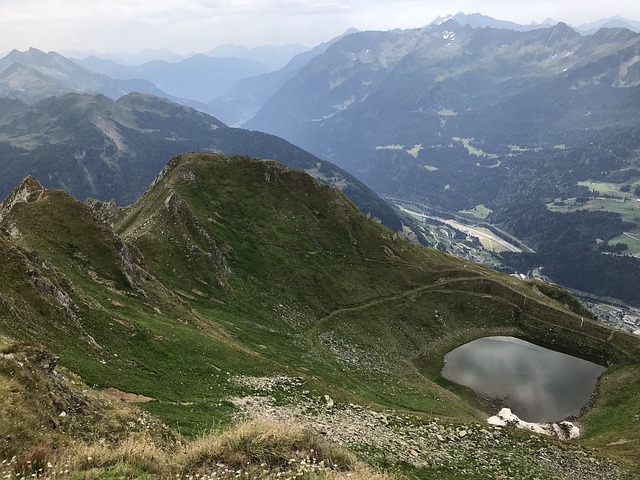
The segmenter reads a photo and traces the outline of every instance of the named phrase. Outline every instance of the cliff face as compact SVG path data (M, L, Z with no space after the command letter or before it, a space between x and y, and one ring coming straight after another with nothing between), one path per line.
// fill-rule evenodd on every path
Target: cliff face
M28 176L18 185L0 205L0 225L10 217L12 209L19 203L24 203L33 201L37 201L40 195L44 191L44 187L32 177Z

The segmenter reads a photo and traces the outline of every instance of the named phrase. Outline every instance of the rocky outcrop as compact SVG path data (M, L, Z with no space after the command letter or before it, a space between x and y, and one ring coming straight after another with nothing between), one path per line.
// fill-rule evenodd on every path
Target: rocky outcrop
M174 222L180 222L179 228L182 232L184 240L190 255L204 256L217 273L217 278L220 285L224 290L229 290L230 286L227 279L231 272L225 253L218 245L214 238L210 235L192 211L189 205L175 192L171 192L167 197L164 202L165 209L169 212Z
M125 276L130 287L143 292L142 288L144 284L151 276L144 268L144 261L140 252L131 245L122 240L113 230L113 222L122 209L113 199L105 202L93 198L89 198L85 202L94 214L94 215L108 224L110 229L110 233L113 237L114 246L119 257Z
M32 271L28 273L28 279L30 283L38 289L46 293L54 298L60 306L65 315L75 319L77 308L70 296L63 290L43 277L36 271Z
M487 423L497 426L509 426L529 430L533 432L556 437L562 440L570 440L576 438L580 435L580 429L571 422L566 421L551 423L539 423L527 422L521 419L511 412L510 408L503 408L498 414L489 418Z
M0 205L0 225L7 222L11 212L16 204L30 202L38 200L45 189L39 182L29 175L18 185Z
M122 209L113 199L108 201L101 201L97 199L93 198L88 198L85 202L97 216L106 221L110 223L112 222Z
M27 257L33 268L26 272L28 280L33 286L52 297L56 300L65 316L75 319L78 309L70 295L74 293L73 285L66 278L47 263L37 250L33 250L27 253Z
M2 350L1 354L12 358L22 355L26 359L34 366L49 374L53 374L58 361L58 357L49 352L43 345L33 342L19 342L11 344Z
M127 279L129 286L134 289L142 291L142 288L145 283L151 276L141 265L143 264L142 256L134 247L129 245L114 233L115 247L119 256L123 270Z

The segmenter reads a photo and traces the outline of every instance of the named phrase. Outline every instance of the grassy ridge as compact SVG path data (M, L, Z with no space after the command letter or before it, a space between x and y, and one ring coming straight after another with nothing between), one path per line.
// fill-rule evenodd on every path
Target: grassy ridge
M330 395L338 401L409 412L424 418L441 418L453 422L482 422L491 405L439 377L443 354L458 345L488 334L516 335L584 357L596 358L612 366L599 388L597 406L584 420L592 433L583 441L633 462L632 451L607 447L621 431L633 446L640 434L623 421L638 405L640 394L637 382L620 389L624 378L636 379L640 354L637 338L592 322L578 304L560 290L507 277L447 255L409 243L367 217L336 190L271 161L187 153L173 160L151 189L137 203L120 211L112 227L98 218L89 207L60 192L44 190L12 208L1 222L7 234L0 237L8 261L0 266L2 295L0 332L18 339L39 340L61 356L61 362L91 385L116 388L152 398L142 406L188 436L230 422L236 409L230 399L247 394L247 388L231 380L234 376L267 377L281 375L306 378L310 395Z

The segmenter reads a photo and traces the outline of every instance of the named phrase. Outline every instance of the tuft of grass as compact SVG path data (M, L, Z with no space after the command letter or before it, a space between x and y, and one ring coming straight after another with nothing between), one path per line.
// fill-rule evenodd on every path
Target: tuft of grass
M323 462L340 471L350 470L356 463L356 457L347 451L325 441L309 431L301 428L268 421L255 421L244 424L215 436L210 436L197 440L188 446L184 454L183 473L206 472L220 463L236 468L248 465L261 466L271 469L284 467L291 463L309 458L317 462Z
M133 435L114 445L99 443L75 446L66 464L75 472L84 472L97 469L108 470L115 468L141 472L158 476L166 476L171 468L172 462L171 451L161 448L151 436L144 434Z
M185 447L182 454L180 475L184 478L235 478L256 479L295 478L321 480L335 480L345 478L356 480L390 480L395 477L375 470L358 459L350 452L322 438L306 429L273 421L260 420L242 424L219 434L214 434L195 441Z
M312 480L335 480L346 478L357 480L392 480L392 476L374 470L346 450L321 438L307 430L277 422L258 421L241 424L222 433L215 433L182 445L176 443L170 448L158 443L157 439L144 433L131 435L114 444L106 442L75 444L63 452L44 446L34 450L30 456L3 462L0 471L2 478L11 479L40 478L104 479L140 478L159 479L261 479L292 478Z
M100 442L107 445L142 434L153 437L158 445L171 445L175 440L175 434L155 419L122 401L116 401L88 387L77 376L63 369L55 369L57 358L41 345L34 342L16 342L4 346L0 352L0 440L0 460L14 459L14 471L38 470L60 452L74 445Z

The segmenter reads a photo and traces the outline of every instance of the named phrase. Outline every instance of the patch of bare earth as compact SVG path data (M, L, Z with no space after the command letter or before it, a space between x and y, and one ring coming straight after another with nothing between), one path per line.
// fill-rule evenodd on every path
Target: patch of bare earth
M110 387L102 390L102 392L112 397L131 403L145 403L153 400L153 398L142 395L132 393L124 392L116 388Z

